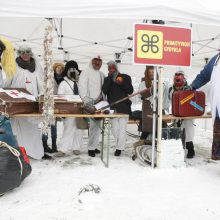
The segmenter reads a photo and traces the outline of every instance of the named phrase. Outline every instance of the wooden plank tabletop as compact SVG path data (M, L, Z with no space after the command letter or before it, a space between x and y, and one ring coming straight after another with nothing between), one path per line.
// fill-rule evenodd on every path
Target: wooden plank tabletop
M178 119L204 119L211 118L213 117L209 114L205 114L201 116L194 116L186 117L182 117L171 115L163 115L162 118L163 121L168 121ZM149 117L153 117L152 115L148 115Z
M122 118L129 117L128 115L124 114L92 114L94 115L90 114L54 114L55 117L69 117L86 118ZM43 115L39 113L31 113L29 114L21 114L11 115L9 116L13 118L16 117L43 117Z

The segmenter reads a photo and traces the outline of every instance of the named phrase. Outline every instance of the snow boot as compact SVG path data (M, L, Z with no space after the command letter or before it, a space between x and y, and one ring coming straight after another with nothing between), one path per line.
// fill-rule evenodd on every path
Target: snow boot
M117 157L121 155L121 150L116 149L116 152L115 150L114 156L118 156Z
M192 159L195 155L194 146L192 141L188 142L186 142L186 149L188 150L187 157L188 159Z
M52 153L57 153L58 152L57 148L56 139L52 139Z
M95 157L95 150L88 150L88 155L91 157Z
M100 154L100 149L99 151L96 147L95 152L96 154Z
M43 140L42 142L43 142L44 153L53 153L52 149L48 147L47 141Z
M52 160L53 158L47 154L44 153L44 156L41 158L44 160Z
M80 150L73 150L73 154L76 155L80 155Z

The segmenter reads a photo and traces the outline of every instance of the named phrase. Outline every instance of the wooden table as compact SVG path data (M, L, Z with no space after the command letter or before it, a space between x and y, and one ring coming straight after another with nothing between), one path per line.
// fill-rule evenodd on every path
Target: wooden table
M55 117L69 117L86 118L90 118L91 120L98 119L102 120L102 123L101 128L98 124L97 126L100 128L102 137L101 146L101 160L107 168L108 166L109 168L109 162L110 146L110 142L111 126L111 122L110 124L111 119L116 118L120 118L129 117L128 115L124 114L93 114L95 115L87 114L54 114ZM19 117L44 117L42 114L38 113L33 113L31 114L18 114L9 116L12 118Z
M170 121L174 120L189 119L206 119L211 118L213 117L209 114L205 114L201 116L195 116L185 117L175 116L171 114L169 115L163 115L162 118L163 121ZM153 115L148 115L148 117L153 117Z
M186 117L182 117L171 115L164 115L162 116L162 120L167 121L171 120L186 119L203 119L212 118L212 116L210 115L205 114L201 116L194 116Z

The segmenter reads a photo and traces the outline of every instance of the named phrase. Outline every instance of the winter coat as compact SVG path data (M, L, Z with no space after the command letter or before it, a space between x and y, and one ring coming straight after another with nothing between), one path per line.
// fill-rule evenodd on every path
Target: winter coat
M113 81L112 76L108 76L104 79L104 83L102 89L104 94L107 95L107 99L110 104L118 100L128 96L129 94L133 93L133 87L131 81L131 77L126 74L123 74L119 73L117 77L122 77L123 79L122 83L120 84L117 83ZM120 113L128 114L131 115L131 101L128 99L111 107L111 110L115 110L115 112Z
M147 132L151 133L153 128L152 126L153 122L153 118L151 117L149 117L149 115L153 116L152 101L152 88L149 88L147 91L141 94L142 104L142 132ZM142 81L140 85L139 89L142 90L146 88L145 81Z
M214 56L204 68L196 77L194 81L192 82L191 86L193 90L199 89L201 87L210 81L211 83L210 92L209 96L211 105L213 122L214 122L215 117L219 117L220 110L219 101L219 83L220 78L219 73L220 75L219 64L220 66L219 58L220 58L219 54L218 54Z

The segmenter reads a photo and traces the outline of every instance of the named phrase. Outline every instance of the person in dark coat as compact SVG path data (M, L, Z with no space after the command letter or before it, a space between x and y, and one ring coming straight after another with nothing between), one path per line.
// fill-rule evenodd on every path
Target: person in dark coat
M144 75L144 80L143 80L141 85L140 86L140 90L142 90L146 88L149 88L145 92L141 94L142 104L142 134L141 139L144 140L148 137L148 135L152 133L153 125L153 118L148 115L153 115L152 103L153 101L152 95L153 89L153 85L152 85L154 73L154 67L152 66L146 66L146 69Z
M108 72L109 70L108 76L104 79L104 83L102 89L104 94L107 95L107 100L110 104L118 100L128 96L128 95L133 93L133 87L131 81L131 77L126 74L121 74L118 70L117 62L111 61L107 64L108 66ZM119 156L121 155L121 151L124 150L126 141L126 129L128 120L128 116L127 118L118 118L112 119L112 132L116 142L116 147L115 156ZM121 113L129 115L131 115L131 101L128 99L111 107L111 110L114 110L115 113Z
M198 89L209 82L210 82L211 86L210 87L210 92L209 96L211 105L213 124L214 122L213 134L212 153L211 158L214 160L220 160L220 119L219 115L220 111L220 81L220 54L218 54L213 57L212 57L208 63L204 68L196 77L192 83L191 85L191 89L194 90Z

